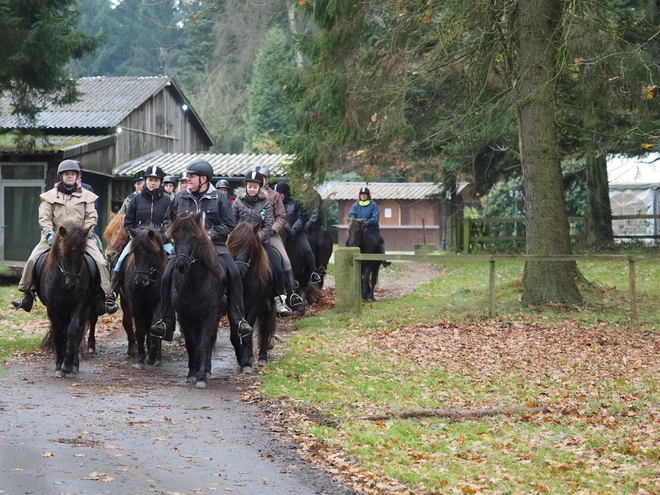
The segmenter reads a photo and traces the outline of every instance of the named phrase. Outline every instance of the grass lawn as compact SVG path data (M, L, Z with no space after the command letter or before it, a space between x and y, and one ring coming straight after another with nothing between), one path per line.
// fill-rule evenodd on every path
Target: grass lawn
M578 266L592 285L580 287L588 303L580 308L521 309L518 303L522 262L497 263L496 318L488 319L488 263L445 263L445 274L403 298L366 305L359 317L330 312L301 321L284 358L266 369L261 392L294 411L295 430L310 455L330 459L333 469L372 493L491 493L495 494L564 493L601 494L660 493L660 328L656 310L660 293L660 262L637 263L638 320L630 321L627 262L583 262ZM546 407L548 412L492 415L476 419L452 420L429 416L428 411L481 411L505 408L535 408ZM419 419L364 419L368 415L396 414L405 412L421 413Z
M0 286L0 363L9 360L17 352L33 352L38 348L48 328L48 322L45 308L37 299L31 313L26 313L21 310L16 310L11 306L10 301L19 297L20 293L15 286Z

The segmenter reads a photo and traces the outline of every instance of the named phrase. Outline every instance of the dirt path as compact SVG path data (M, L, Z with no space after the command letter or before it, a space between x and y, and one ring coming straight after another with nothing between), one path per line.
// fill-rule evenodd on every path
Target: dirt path
M126 356L126 345L118 314L100 323L97 354L82 361L80 375L63 379L53 379L54 359L49 355L26 355L4 370L0 376L0 493L81 494L107 493L112 494L205 494L227 491L244 494L267 493L348 495L355 492L302 458L295 443L282 435L285 427L263 414L262 405L243 400L258 383L258 374L249 376L237 374L235 359L226 328L220 331L212 365L214 371L208 390L198 390L185 382L187 359L184 347L170 344L165 345L163 367L136 370L133 358ZM415 268L395 274L382 273L387 289L380 292L380 299L398 295L437 275L437 271L419 263ZM275 360L283 351L292 327L280 324L278 331L280 339L274 352ZM326 300L332 302L332 290L328 288ZM311 314L324 309L312 308Z

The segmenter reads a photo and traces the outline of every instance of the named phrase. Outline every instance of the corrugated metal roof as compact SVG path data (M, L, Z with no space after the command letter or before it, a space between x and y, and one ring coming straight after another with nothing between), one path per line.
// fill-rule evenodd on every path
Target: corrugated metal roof
M377 200L381 199L402 200L413 200L426 199L438 195L440 191L441 185L429 182L417 183L398 183L376 182L369 183L357 182L327 182L318 188L319 192L324 199L337 200L357 200L359 189L365 186L369 188L372 199Z
M81 98L78 102L60 107L50 105L37 116L37 126L48 128L106 128L116 126L129 114L149 98L157 93L163 88L172 83L170 77L83 77L78 80L78 89L81 94ZM18 120L15 116L10 115L10 99L6 97L0 100L0 128L14 128L21 127Z
M225 177L242 176L253 167L257 165L265 165L269 167L272 175L283 176L287 173L289 164L293 161L293 155L281 154L224 154L202 153L195 154L191 153L168 153L156 152L146 156L118 166L113 171L113 175L121 177L132 177L137 172L155 165L159 167L168 175L180 174L193 160L200 159L204 160L213 166L215 177Z
M105 135L99 136L75 135L46 135L40 136L36 139L35 146L32 152L38 153L45 152L53 152L64 151L66 156L69 152L94 145L98 148L110 144L115 141L115 136L109 136ZM5 153L24 153L12 145L8 145L0 149Z

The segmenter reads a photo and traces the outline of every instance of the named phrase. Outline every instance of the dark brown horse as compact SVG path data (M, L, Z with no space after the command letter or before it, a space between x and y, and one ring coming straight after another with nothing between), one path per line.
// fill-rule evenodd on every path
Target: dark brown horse
M305 260L305 256L302 249L295 240L291 238L287 235L286 230L283 230L281 236L288 256L291 263L294 278L297 283L296 291L306 304L313 304L319 301L322 294L321 288L310 282L311 272ZM305 305L297 311L298 315L305 315Z
M128 237L124 229L124 221L125 215L116 215L110 222L103 233L103 237L107 242L105 253L110 269L113 270L121 253L128 242ZM133 325L133 320L129 305L124 296L122 296L120 287L120 304L122 311L122 324L127 336L128 346L127 354L134 357L138 351L136 336ZM94 353L95 348L95 335L91 331L88 340L88 349Z
M161 281L167 262L167 258L160 233L157 229L146 226L131 230L131 246L129 254L123 262L123 282L121 290L123 300L127 301L131 313L134 317L138 348L136 369L144 369L145 359L147 364L157 366L161 365L161 348L162 340L151 336L149 330L155 315L159 314ZM150 350L147 357L146 349Z
M247 321L258 332L259 346L259 354L258 365L263 366L268 362L267 351L272 348L276 329L276 310L272 300L275 294L273 290L273 280L274 274L266 252L259 239L258 227L245 222L239 222L228 237L227 244L230 253L238 266L242 276L245 312ZM243 347L250 347L246 349L242 349L239 342L232 341L237 352L237 358L241 367L244 372L249 372L248 367L252 367L252 340L247 341L243 337ZM232 336L233 340L239 336Z
M362 219L348 218L348 238L346 244L347 247L359 247L361 253L377 253L379 252L377 239L367 230ZM374 301L374 290L378 280L379 271L382 261L361 261L362 291L362 300L369 302Z
M87 325L95 325L97 318L95 307L95 289L89 264L85 259L85 253L89 231L71 223L68 223L58 229L39 278L37 293L47 310L50 326L42 344L42 349L55 351L56 357L55 376L59 378L72 373L77 373L79 369L79 350Z
M211 369L211 357L216 340L219 321L225 309L226 277L215 248L204 227L203 212L190 215L178 215L174 217L168 231L168 238L172 239L175 247L175 257L171 275L171 301L184 336L189 359L187 382L196 384L196 388L207 388L207 382Z

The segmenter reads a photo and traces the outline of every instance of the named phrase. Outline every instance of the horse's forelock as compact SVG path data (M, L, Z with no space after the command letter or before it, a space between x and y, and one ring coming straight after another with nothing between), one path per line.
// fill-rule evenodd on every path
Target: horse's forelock
M55 235L53 244L50 249L50 254L47 258L45 267L49 267L58 262L57 260L69 253L76 251L79 253L85 253L87 242L87 231L78 226L71 223L64 224L65 235L61 235L59 231Z
M162 242L159 244L160 234L156 229L150 227L135 229L131 244L131 252L133 252L139 247L144 246L149 252L159 252L162 248ZM151 236L148 234L152 231L155 235Z

